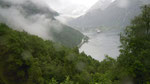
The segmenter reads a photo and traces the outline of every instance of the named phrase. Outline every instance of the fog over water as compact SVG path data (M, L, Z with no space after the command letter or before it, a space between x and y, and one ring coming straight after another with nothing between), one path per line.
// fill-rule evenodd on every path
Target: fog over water
M121 30L110 30L112 31L107 31L99 33L95 32L93 32L83 33L86 35L90 38L88 43L83 44L81 48L80 47L80 52L84 52L88 55L89 55L95 59L101 61L105 58L105 55L109 55L110 57L117 58L119 55L120 37L119 35L120 31Z

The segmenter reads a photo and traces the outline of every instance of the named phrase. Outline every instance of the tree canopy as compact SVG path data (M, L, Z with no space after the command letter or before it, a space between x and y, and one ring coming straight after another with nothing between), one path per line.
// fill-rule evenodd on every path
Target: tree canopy
M0 84L150 84L150 5L142 6L142 13L131 21L131 25L128 26L120 37L121 44L120 55L116 60L108 56L104 60L100 62L96 60L94 60L91 56L87 56L84 52L80 53L79 52L78 48L68 48L54 42L42 39L37 36L31 35L25 32L21 32L13 30L4 24L0 24Z

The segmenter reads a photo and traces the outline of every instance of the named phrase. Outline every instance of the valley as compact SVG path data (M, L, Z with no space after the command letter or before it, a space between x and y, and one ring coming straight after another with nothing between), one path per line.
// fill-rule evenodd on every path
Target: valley
M150 84L150 16L150 0L0 0L0 84Z
M110 30L98 32L94 31L85 32L84 35L87 35L89 38L88 42L83 44L79 50L81 51L79 52L84 52L88 55L92 56L95 59L101 61L105 59L105 55L107 55L111 57L116 59L119 55L120 38L119 34L121 33L121 30L117 29L113 30Z

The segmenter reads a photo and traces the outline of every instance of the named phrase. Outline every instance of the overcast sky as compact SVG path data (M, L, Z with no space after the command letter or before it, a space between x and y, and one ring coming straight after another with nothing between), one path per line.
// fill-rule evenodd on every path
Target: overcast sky
M99 0L45 0L49 5L51 8L65 16L69 16L74 17L82 15L92 6Z

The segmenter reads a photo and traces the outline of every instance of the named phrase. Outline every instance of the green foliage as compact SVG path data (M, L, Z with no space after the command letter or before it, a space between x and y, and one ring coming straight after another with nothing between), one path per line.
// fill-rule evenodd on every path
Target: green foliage
M3 81L7 84L48 84L52 82L52 84L55 82L52 78L54 78L58 83L62 82L65 84L70 83L72 82L68 80L71 80L77 82L84 82L91 81L84 77L85 74L89 77L87 78L91 77L91 73L94 73L97 69L96 65L99 65L99 62L84 54L85 53L79 54L78 48L72 48L74 49L64 47L64 46L54 43L50 41L45 41L42 39L36 36L30 35L28 33L24 32L19 32L11 29L7 26L4 24L0 24L0 78L3 83ZM66 79L66 75L67 76L71 77Z
M133 79L134 83L139 84L146 84L148 80L149 82L150 80L150 76L147 74L150 74L150 5L147 5L142 7L142 13L133 20L132 19L131 25L126 28L125 34L121 36L121 42L122 44L120 52L121 52L120 56L118 58L118 66L121 67L127 72L126 75L127 76Z
M61 45L54 43L50 41L46 41L36 36L30 35L25 32L21 32L10 29L6 24L0 24L0 84L150 84L150 27L150 5L142 6L143 12L133 20L132 19L131 25L126 28L125 32L121 36L120 40L122 44L121 46L120 55L116 60L108 56L104 60L100 62L96 61L89 56L87 56L84 52L80 54L78 48L67 48Z
M73 48L79 45L84 37L84 35L80 32L77 30L70 28L69 26L63 25L64 26L60 26L62 27L61 30L62 31L59 31L55 28L51 28L52 33L53 37L53 39L54 41L63 45L69 47Z
M74 82L72 81L70 81L70 77L66 77L66 80L62 83L59 84L74 84Z
M53 78L52 78L49 84L58 84L58 82Z

